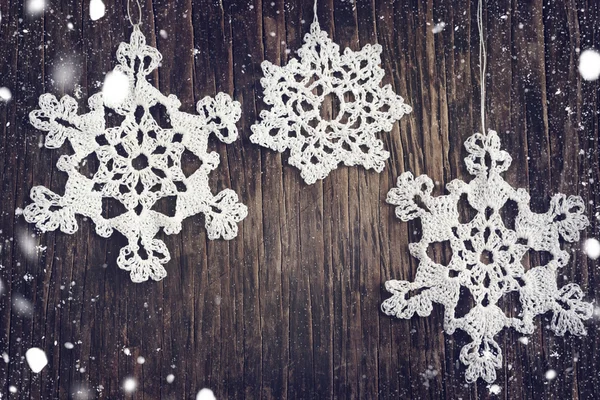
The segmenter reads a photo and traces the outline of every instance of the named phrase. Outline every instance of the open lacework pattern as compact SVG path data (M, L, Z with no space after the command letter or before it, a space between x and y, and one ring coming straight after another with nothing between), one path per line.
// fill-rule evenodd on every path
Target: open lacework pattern
M301 176L308 184L312 184L318 179L323 179L342 162L347 166L360 165L381 172L389 155L375 134L384 131L389 132L396 121L411 111L411 107L405 104L402 97L395 94L390 85L379 87L385 71L379 67L380 62L381 46L368 44L356 53L347 47L342 55L338 45L331 40L316 20L304 38L305 44L297 51L301 61L293 59L282 68L264 60L262 67L265 76L260 80L264 90L264 102L273 107L260 113L261 121L251 127L253 133L250 138L252 142L279 152L290 150L289 163L301 170ZM332 104L339 103L339 109L334 111L331 119L323 117L321 108L327 98Z
M184 218L203 212L209 239L233 239L237 234L237 223L247 215L247 207L239 202L237 194L228 188L213 196L208 183L208 174L219 165L219 154L207 150L209 134L213 133L226 144L238 138L235 123L240 119L241 107L226 94L218 93L215 98L206 97L197 103L198 116L179 111L180 102L175 95L165 96L145 79L158 66L162 58L158 50L146 45L145 36L135 27L129 43L121 43L117 51L118 64L114 69L128 76L130 90L126 99L120 105L109 107L110 102L98 93L89 98L90 113L77 115L77 103L72 97L65 96L59 100L51 94L43 94L39 100L40 109L30 112L30 121L38 129L48 132L45 141L46 148L59 148L68 140L75 154L61 156L56 167L68 175L64 196L59 195L42 186L34 187L31 191L32 202L24 211L25 219L44 232L59 229L71 235L79 228L74 215L79 214L91 218L99 235L109 237L115 229L128 239L128 245L121 249L117 262L120 268L130 271L132 281L160 280L167 275L163 265L171 259L164 241L155 238L161 227L167 235L180 232ZM181 156L187 148L203 163L196 171L186 177L181 166ZM123 204L127 211L110 219L102 215L104 198L112 198ZM169 216L152 208L157 201L168 196L176 196L175 216ZM78 170L94 152L99 162L99 168L90 179ZM161 127L149 110L157 105L163 105L169 121ZM105 107L114 109L115 113L123 118L121 125L108 127L105 120Z
M558 194L552 197L549 210L542 214L532 212L529 205L530 197L524 189L514 189L499 175L510 167L511 157L507 152L500 150L500 140L493 130L486 135L477 133L466 141L465 146L469 154L465 160L469 173L475 176L468 184L457 179L447 185L448 195L432 197L433 181L425 175L414 178L410 172L403 173L387 196L387 202L396 206L396 216L405 222L420 217L422 226L422 238L419 242L410 244L410 253L420 261L414 282L390 280L384 286L393 295L382 303L382 310L387 314L407 319L414 315L429 316L434 302L444 305L444 325L446 333L451 334L457 329L464 330L473 340L461 349L460 360L467 366L466 379L470 383L480 378L490 383L496 380L496 369L502 366L501 349L493 337L502 330L511 327L524 334L531 334L534 329L534 317L547 312L553 313L550 328L559 336L568 331L576 335L586 335L582 321L592 317L592 304L582 301L583 293L577 284L571 283L558 288L557 283L557 271L567 264L571 256L560 247L560 238L570 242L579 241L579 231L588 226L588 220L583 214L585 206L581 197ZM428 247L434 243L449 241L453 256L447 266L433 261L427 254ZM505 294L518 291L522 312L517 316L507 316L497 303ZM553 260L525 271L521 259L530 250L550 252ZM469 223L460 223L457 205L463 193L477 214ZM506 227L499 212L510 199L519 205L514 227ZM474 305L465 316L457 317L455 311L462 287L473 297Z

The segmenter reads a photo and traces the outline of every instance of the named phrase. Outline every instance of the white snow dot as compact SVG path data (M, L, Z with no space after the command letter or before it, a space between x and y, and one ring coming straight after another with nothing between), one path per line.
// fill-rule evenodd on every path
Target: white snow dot
M4 87L0 87L0 100L7 102L10 100L11 100L12 96L11 92L8 88Z
M592 49L588 49L581 52L579 59L579 65L578 70L584 80L591 81L597 80L600 76L600 53L597 51Z
M140 364L144 364L145 362L145 358L143 356L139 356L137 359L137 363Z
M91 20L95 21L101 18L105 15L105 12L106 8L102 0L91 0L90 3L90 16Z
M216 398L212 390L205 388L203 388L198 392L196 396L196 400L216 400Z
M27 350L25 355L27 363L31 369L34 373L38 373L48 364L48 360L46 355L44 351L39 348L34 347Z
M529 340L528 337L521 337L517 340L519 340L519 342L525 345L527 345Z
M17 393L17 388L15 386L11 385L10 387L9 385L9 392L12 393Z
M550 380L548 381L555 379L557 375L557 373L555 370L551 369L550 368L547 372L546 370L545 376L546 380Z
M276 35L276 34L273 30L271 33L270 31L270 36L273 37L277 36Z
M167 39L168 35L166 31L161 29L159 32L159 34L163 39Z
M170 375L167 375L166 379L167 383L171 384L172 383L174 382L175 376L172 374L168 374Z
M126 378L123 383L123 388L127 393L131 393L135 391L137 387L137 381L134 379L136 378L128 377L130 378Z
M65 348L68 349L72 349L74 348L74 344L70 342L65 342L64 345Z
M119 107L127 97L129 93L129 79L127 75L122 72L115 70L107 74L105 78L102 90L104 102L108 106L114 108Z
M10 360L9 355L5 352L3 353L2 354L2 358L5 363L8 364Z
M73 30L74 28L74 26L72 22L68 22L67 25L67 26L69 30Z
M600 243L597 239L593 238L589 238L584 242L583 249L583 250L588 257L593 260L600 258Z
M20 294L15 294L12 299L12 303L13 309L18 315L23 316L31 316L33 312L33 306L31 302Z
M499 385L495 384L494 384L490 386L489 389L490 394L499 395L501 391L501 387Z
M43 12L45 8L46 4L45 5L45 0L29 0L27 6L29 13L36 14Z
M131 352L129 348L124 348L123 351L127 356L130 356L131 354Z
M442 22L437 23L432 29L432 32L435 34L442 32L446 26L446 23L442 21Z

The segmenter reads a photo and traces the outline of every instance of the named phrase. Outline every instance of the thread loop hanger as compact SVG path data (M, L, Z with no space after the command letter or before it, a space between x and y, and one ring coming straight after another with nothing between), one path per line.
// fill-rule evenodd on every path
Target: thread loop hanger
M477 16L477 20L479 35L479 57L480 79L480 90L481 102L480 106L481 118L481 124L482 134L485 134L485 106L486 86L485 82L486 78L487 56L485 41L483 30L483 0L479 0L478 3Z
M138 17L137 22L134 22L134 20L131 13L131 0L127 0L127 10L128 18L132 27L135 29L139 29L140 24L141 26L142 16L142 8L139 0L135 0L136 6L137 4L138 13Z

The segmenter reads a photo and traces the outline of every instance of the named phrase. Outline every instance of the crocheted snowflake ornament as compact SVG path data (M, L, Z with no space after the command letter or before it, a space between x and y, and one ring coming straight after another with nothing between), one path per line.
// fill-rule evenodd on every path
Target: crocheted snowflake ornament
M30 113L30 121L38 129L48 132L45 141L46 148L60 148L67 139L75 154L61 156L56 167L68 174L65 193L61 196L42 186L34 187L31 191L32 202L24 211L24 218L42 231L60 230L71 235L77 230L76 213L91 218L99 235L109 238L115 229L127 238L129 244L121 249L117 262L120 268L130 271L132 281L160 280L167 275L163 265L171 259L165 242L155 238L161 227L166 234L176 234L182 229L182 219L203 212L209 239L231 239L237 235L237 223L247 215L247 207L238 202L237 194L228 188L213 196L208 184L208 174L219 165L219 154L207 151L209 134L213 133L226 144L237 139L236 121L240 118L241 106L226 94L220 93L213 99L208 96L197 103L198 116L179 111L180 103L175 95L165 96L145 79L158 66L162 58L158 50L146 45L145 36L135 27L129 43L121 43L117 51L118 64L114 70L126 75L129 81L129 91L124 101L116 106L111 99L104 99L101 92L89 98L90 113L77 115L77 102L68 95L59 100L51 94L43 94L39 100L40 109ZM200 159L202 165L188 177L182 172L181 157L186 149ZM116 199L126 208L127 212L108 218L103 211L103 201L106 197ZM169 216L153 208L157 201L168 196L176 196L174 215ZM99 169L90 177L83 175L79 169L93 153L99 161ZM169 121L161 125L152 117L151 110L158 105L163 106ZM112 111L123 119L119 126L108 126L104 116Z
M332 41L316 20L311 25L310 31L304 38L305 44L297 51L301 61L293 59L282 68L264 60L262 67L265 76L260 80L264 90L264 102L273 107L260 113L261 121L251 127L253 133L250 138L252 142L279 152L290 149L289 163L300 169L302 178L309 184L324 178L342 162L347 166L360 165L381 172L390 153L383 149L383 142L374 136L381 131L390 131L394 123L411 110L401 97L395 94L390 85L379 87L385 71L379 67L380 62L381 46L368 44L356 53L347 47L342 55L338 45ZM334 110L335 115L328 119L322 115L322 104L326 99L339 104L339 110Z
M500 141L494 130L485 135L477 133L466 141L465 146L469 154L465 159L468 172L476 177L468 183L456 179L447 185L448 195L432 197L433 181L425 175L414 178L410 171L400 175L396 187L388 193L387 202L396 205L396 215L405 222L420 217L422 226L422 240L409 245L410 253L420 261L414 282L392 280L386 282L385 287L393 295L382 303L382 312L401 318L409 319L416 313L420 316L429 316L434 302L444 305L444 327L448 335L461 328L473 341L462 348L459 359L467 366L466 380L471 383L479 378L491 383L496 379L496 369L502 366L502 351L493 337L506 327L511 327L524 334L531 334L534 329L534 317L547 312L553 313L550 328L559 336L568 331L576 335L586 335L582 321L592 317L592 304L582 301L583 293L579 286L571 283L559 288L557 284L557 271L569 262L569 254L560 248L560 237L569 242L579 240L579 231L588 226L588 220L583 214L585 206L581 197L558 194L551 199L550 209L542 214L531 212L529 205L530 197L524 189L513 189L500 175L510 167L511 157L507 152L500 150ZM453 255L447 266L436 263L426 253L432 243L449 241ZM549 252L553 258L548 263L525 270L521 260L529 249ZM497 303L505 294L518 291L522 313L508 317ZM476 304L466 315L458 318L454 311L459 301L461 288L467 289ZM468 224L459 222L458 202L462 194L467 196L468 202L478 213ZM505 225L499 213L509 199L519 205L514 227Z

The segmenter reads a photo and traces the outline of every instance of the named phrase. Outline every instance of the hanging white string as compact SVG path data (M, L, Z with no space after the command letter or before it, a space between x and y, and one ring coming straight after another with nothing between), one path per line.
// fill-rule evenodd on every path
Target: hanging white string
M485 134L485 90L486 69L487 57L485 44L485 40L483 32L483 0L479 0L478 5L477 15L477 19L479 34L479 64L480 68L481 102L480 106L481 116L481 127L482 131L481 133Z
M318 22L317 13L317 0L315 0L314 3L313 9L314 17L314 22Z
M137 23L134 23L133 20L131 13L130 6L131 0L127 0L127 12L129 20L133 28L139 27L141 23L142 15L142 10L141 5L139 0L136 0L138 11L138 19Z

